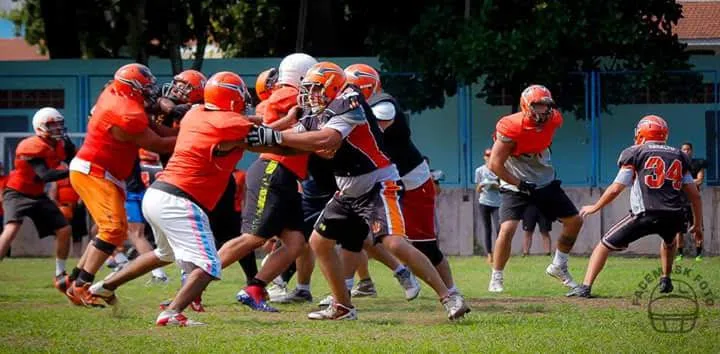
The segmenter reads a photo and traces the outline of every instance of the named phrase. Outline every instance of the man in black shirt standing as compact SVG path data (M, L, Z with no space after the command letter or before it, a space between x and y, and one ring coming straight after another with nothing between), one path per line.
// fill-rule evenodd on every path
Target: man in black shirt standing
M699 159L693 158L693 146L690 142L686 142L681 145L681 151L685 153L691 159L690 164L689 171L694 183L697 187L699 191L704 181L705 170L707 167L707 161L703 159ZM682 260L684 255L683 253L684 239L685 232L681 232L676 235L676 240L678 247L677 261ZM685 209L685 215L688 226L692 225L693 215L689 203ZM702 250L703 252L702 242L696 243L696 261L702 261Z

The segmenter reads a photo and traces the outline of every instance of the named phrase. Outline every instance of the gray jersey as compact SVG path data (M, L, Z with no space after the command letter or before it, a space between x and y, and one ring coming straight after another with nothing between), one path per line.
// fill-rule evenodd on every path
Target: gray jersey
M475 183L482 185L483 189L478 196L478 202L483 205L494 207L499 207L501 203L501 197L499 191L499 179L485 164L476 169L475 174Z
M551 150L548 148L542 152L537 154L523 154L516 156L509 156L504 165L508 172L522 181L533 183L539 188L549 185L556 178L556 174L551 162ZM518 191L517 187L501 180L501 188L514 191Z

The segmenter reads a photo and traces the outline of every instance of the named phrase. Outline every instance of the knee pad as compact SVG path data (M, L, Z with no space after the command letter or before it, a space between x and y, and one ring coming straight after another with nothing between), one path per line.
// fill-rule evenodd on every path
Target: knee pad
M116 248L116 245L113 244L101 239L102 238L96 237L93 240L93 244L95 248L99 250L108 255L112 255Z
M444 257L442 252L438 246L437 239L432 241L418 241L412 242L413 246L426 256L431 262L435 266L439 265L443 261Z

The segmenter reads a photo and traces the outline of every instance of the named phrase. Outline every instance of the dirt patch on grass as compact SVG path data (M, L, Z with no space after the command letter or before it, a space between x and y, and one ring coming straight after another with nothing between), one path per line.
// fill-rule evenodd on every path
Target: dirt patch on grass
M598 308L633 309L645 309L641 306L633 305L631 300L626 298L592 298L588 299L580 298L554 297L509 297L505 298L467 298L473 308L479 308L477 309L487 308L491 310L497 308L520 309L520 312L528 312L523 310L536 308L537 309L550 307L554 307L560 305L571 305L583 308ZM534 311L537 312L548 312L546 311Z

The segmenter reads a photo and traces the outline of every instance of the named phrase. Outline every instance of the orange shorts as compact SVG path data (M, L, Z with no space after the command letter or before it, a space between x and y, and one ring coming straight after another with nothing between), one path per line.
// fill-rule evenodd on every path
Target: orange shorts
M116 246L121 246L127 237L128 226L125 205L125 191L107 179L87 175L80 172L70 170L70 180L73 188L80 197L97 226L98 230L97 237L101 240Z
M410 241L428 241L436 239L435 216L435 198L436 196L434 183L430 177L421 187L405 191L401 200L402 208L402 212L405 222L406 235Z

